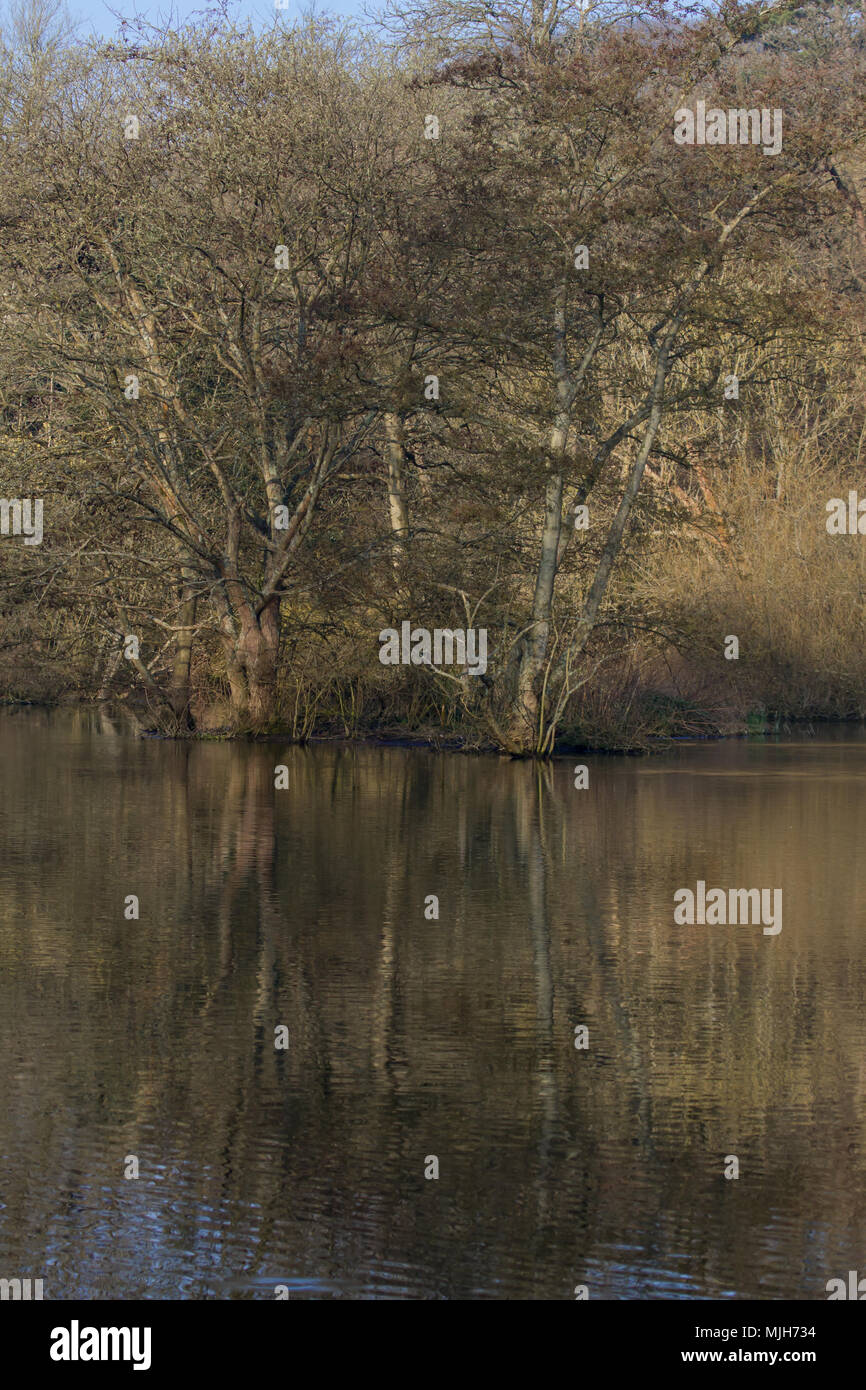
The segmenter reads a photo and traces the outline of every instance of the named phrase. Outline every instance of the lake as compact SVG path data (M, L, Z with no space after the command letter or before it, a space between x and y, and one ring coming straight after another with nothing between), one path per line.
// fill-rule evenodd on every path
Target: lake
M138 738L99 710L2 710L0 727L0 1277L43 1278L45 1298L273 1299L278 1285L293 1298L562 1299L704 1298L826 1299L826 1281L866 1267L866 878L858 881L866 826L866 735L860 727L819 727L817 735L683 744L649 759L582 755L541 766L512 760L370 746L172 742ZM674 922L675 892L710 888L782 890L782 927Z

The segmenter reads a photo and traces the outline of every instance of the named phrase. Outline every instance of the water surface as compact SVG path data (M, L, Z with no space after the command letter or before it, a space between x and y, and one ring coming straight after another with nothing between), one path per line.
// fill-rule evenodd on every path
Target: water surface
M370 747L200 744L139 740L98 712L0 711L0 1277L43 1277L46 1298L272 1298L279 1283L295 1298L573 1298L579 1284L594 1298L826 1298L826 1280L866 1268L866 881L860 882L866 814L866 738L860 729L823 730L814 738L687 745L652 759L588 757L589 789L574 788L574 758L544 768L506 760ZM783 889L783 928L674 925L673 892L701 879L710 886ZM275 764L289 767L289 789L275 790ZM726 1156L738 1157L740 1178L725 1180ZM139 920L124 917L128 896L140 898ZM274 1048L277 1026L288 1028L288 1050ZM588 1048L574 1048L578 1025L588 1028ZM438 897L438 921L424 915L430 895Z

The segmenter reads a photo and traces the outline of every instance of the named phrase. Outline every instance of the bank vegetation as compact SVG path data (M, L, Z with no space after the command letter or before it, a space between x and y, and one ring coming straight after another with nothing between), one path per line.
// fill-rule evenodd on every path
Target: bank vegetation
M715 734L802 718L862 718L866 710L864 537L827 532L827 502L859 487L864 455L864 328L866 324L866 51L862 13L852 5L723 5L695 14L664 4L436 0L393 5L373 28L313 17L254 32L213 16L175 31L126 26L114 42L78 41L44 0L29 0L5 24L0 94L0 496L44 501L42 543L15 534L11 507L0 540L0 698L125 702L143 727L177 735L204 733L420 737L537 756L568 746L632 747L675 734ZM408 622L427 629L486 629L489 655L483 675L441 665L381 665L379 632ZM782 145L676 143L675 111L780 112Z

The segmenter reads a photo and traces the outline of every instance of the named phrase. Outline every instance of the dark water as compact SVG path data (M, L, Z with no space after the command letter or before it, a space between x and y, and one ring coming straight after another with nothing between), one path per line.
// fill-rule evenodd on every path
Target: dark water
M588 758L590 789L575 790L572 759L547 767L402 750L138 742L94 713L3 712L0 727L0 1277L43 1277L45 1298L272 1298L279 1283L294 1297L566 1298L586 1284L590 1298L826 1297L826 1280L866 1269L866 869L866 739L860 731L824 731L815 739L692 745L655 759ZM673 893L702 879L710 886L783 889L783 927L674 925ZM288 764L290 789L274 790L274 764ZM140 920L124 918L127 895L140 897ZM439 896L439 920L425 919L425 898ZM740 1178L725 1179L726 1155L738 1156ZM276 1026L288 1027L288 1050L274 1048ZM575 1049L575 1026L588 1027L588 1048ZM124 1177L128 1155L138 1158L139 1178ZM424 1177L436 1155L439 1180Z

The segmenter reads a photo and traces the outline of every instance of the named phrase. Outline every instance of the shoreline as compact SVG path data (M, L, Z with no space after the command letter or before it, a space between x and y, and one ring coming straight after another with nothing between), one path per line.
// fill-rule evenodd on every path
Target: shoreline
M815 733L821 725L843 726L866 725L866 719L860 716L837 717L785 716L761 726L734 728L711 733L652 735L631 743L561 743L547 756L517 754L461 735L431 732L370 731L353 734L323 732L296 739L289 731L247 732L226 726L175 732L142 728L133 733L133 737L166 742L231 743L267 744L280 743L298 747L324 745L392 748L541 762L580 755L649 756L669 750L672 746L784 737L799 733ZM0 709L73 710L103 710L109 714L125 714L139 721L142 712L131 708L82 699L58 700L31 700L0 697Z

